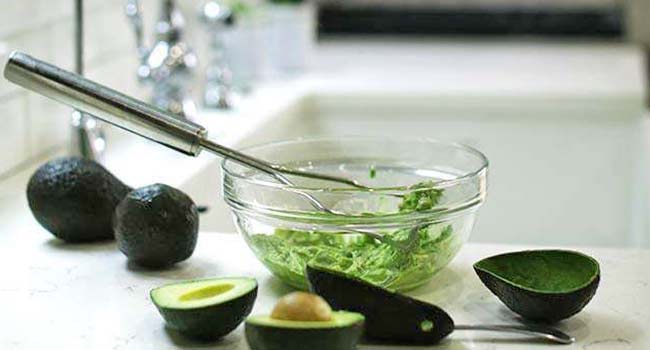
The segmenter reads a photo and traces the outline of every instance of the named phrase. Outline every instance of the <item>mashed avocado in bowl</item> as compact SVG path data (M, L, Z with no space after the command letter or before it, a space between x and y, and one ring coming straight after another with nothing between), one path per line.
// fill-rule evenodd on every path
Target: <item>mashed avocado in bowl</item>
M280 185L262 175L228 161L224 162L224 196L234 215L236 225L259 260L275 275L287 284L300 289L308 289L305 271L307 265L320 265L389 289L399 291L409 290L428 282L433 275L449 263L469 236L477 211L485 197L487 162L481 153L468 147L428 140L389 140L370 138L324 138L283 142L250 148L247 152L291 167L349 177L371 186L373 190L339 187L327 182L296 178L296 186ZM314 211L300 193L308 193L338 213L332 214ZM370 231L397 242L408 240L407 248L392 245L357 232Z

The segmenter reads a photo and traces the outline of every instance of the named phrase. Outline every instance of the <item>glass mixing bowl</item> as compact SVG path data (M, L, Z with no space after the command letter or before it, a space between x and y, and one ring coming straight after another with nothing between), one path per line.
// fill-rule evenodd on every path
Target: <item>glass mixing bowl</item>
M288 167L351 178L369 187L373 190L353 188L336 183L292 176L293 186L280 184L265 174L227 160L222 163L224 198L232 211L236 226L258 259L276 276L293 287L304 289L308 287L304 272L306 264L326 266L392 290L401 291L412 289L429 281L434 274L449 263L469 236L476 218L476 213L486 197L487 159L481 152L467 146L425 139L358 137L328 137L278 142L247 148L246 153ZM305 197L306 192L337 213L333 214L316 210ZM357 231L377 233L390 238L390 243L382 242ZM401 245L389 244L401 241L410 243Z

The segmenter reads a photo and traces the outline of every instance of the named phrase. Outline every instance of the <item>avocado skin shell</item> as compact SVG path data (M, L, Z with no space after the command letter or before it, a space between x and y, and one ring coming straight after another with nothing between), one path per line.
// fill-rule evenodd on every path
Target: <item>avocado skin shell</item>
M298 329L274 327L259 325L247 322L245 328L246 339L251 350L354 350L363 332L364 326L364 322L360 321L349 326L332 328L318 329Z
M307 266L307 275L311 290L315 293L320 295L331 305L333 309L357 312L365 315L365 337L369 339L384 342L404 344L436 344L452 332L454 328L454 322L445 312L434 305L398 294L357 279L346 276L340 273ZM420 329L420 323L425 320L431 320L436 328L437 332L425 332Z
M43 165L31 176L27 188L27 197L29 206L35 218L41 225L55 236L67 242L77 243L114 239L112 220L114 209L122 199L131 189L120 181L103 167L95 162L77 157L65 157L50 161Z
M116 208L113 225L119 248L130 260L141 266L152 268L162 268L184 260L191 256L196 246L198 237L199 220L197 208L191 198L181 191L163 184L155 184L136 189L128 193Z
M548 323L555 323L559 321L570 317L578 313L588 304L595 294L599 284L600 278L600 274L588 285L578 290L567 293L545 293L526 290L510 284L498 278L483 270L473 267L476 273L485 286L503 302L509 309L527 319L532 321Z
M156 306L159 312L165 320L168 327L175 330L189 338L205 341L211 341L219 339L228 334L238 327L252 311L257 295L258 287L256 286L251 291L227 302L206 306L201 308L187 309L179 309Z

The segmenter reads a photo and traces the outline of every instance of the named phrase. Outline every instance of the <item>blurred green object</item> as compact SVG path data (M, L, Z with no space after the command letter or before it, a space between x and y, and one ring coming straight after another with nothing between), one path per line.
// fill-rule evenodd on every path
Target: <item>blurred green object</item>
M400 212L404 212L423 211L431 209L438 204L443 193L442 189L429 188L435 185L434 182L429 181L425 182L419 183L411 187L413 191L404 196L403 200L399 207Z
M236 18L243 16L249 15L251 13L255 11L255 5L251 4L250 1L242 0L228 0L224 2L230 9Z
M268 0L272 3L279 4L299 4L305 2L304 0Z

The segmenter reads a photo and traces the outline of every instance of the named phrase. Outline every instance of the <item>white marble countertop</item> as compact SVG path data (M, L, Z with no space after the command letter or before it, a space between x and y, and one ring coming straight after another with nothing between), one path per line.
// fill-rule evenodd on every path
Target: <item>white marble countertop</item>
M192 344L165 330L162 320L148 299L148 289L173 280L216 276L248 275L257 277L262 287L255 312L268 312L275 298L288 290L256 261L241 239L231 234L202 234L196 253L191 259L171 270L158 273L131 268L113 243L74 246L62 245L36 224L26 206L24 192L28 177L35 168L34 164L0 183L0 262L3 267L0 289L0 349L171 349L184 348L246 349L241 328L217 344ZM572 101L606 106L621 104L641 107L644 93L640 72L642 60L637 48L631 45L601 44L472 43L444 42L433 44L406 42L389 45L351 40L346 42L326 43L319 48L320 58L311 74L292 81L260 87L234 112L204 112L199 119L221 143L234 145L293 105L296 100L312 94L353 96L406 94L425 98L449 98L454 103L467 100L516 103ZM650 265L650 250L583 248L601 262L603 274L600 290L584 312L559 326L576 337L579 342L563 349L650 349L650 275L645 268ZM456 259L426 287L414 291L413 295L436 303L448 310L459 323L514 322L513 315L482 286L471 270L471 263L485 256L526 247L467 244ZM206 153L195 160L136 137L121 138L111 133L106 165L132 187L157 181L179 186L215 159ZM449 349L511 349L556 348L543 343L525 343L494 334L459 332L438 348Z
M247 348L241 327L219 342L210 344L193 343L165 328L162 319L148 298L148 291L156 285L180 280L219 276L253 276L261 283L254 313L268 313L277 297L289 291L280 281L270 275L253 256L241 238L233 234L201 234L195 254L188 260L167 271L146 271L130 265L112 242L86 245L66 245L54 239L35 223L26 227L2 233L0 237L0 261L4 267L0 285L0 350L40 349L192 349L205 348L234 350ZM594 299L580 314L561 323L558 327L576 337L578 342L561 349L650 349L650 275L646 270L650 262L650 250L580 249L601 261L602 283ZM436 303L447 310L460 323L517 323L516 317L484 288L471 269L471 264L482 257L528 247L467 244L450 266L437 275L430 284L411 293L415 297ZM494 333L456 332L439 346L430 348L453 349L554 349L558 346ZM412 347L377 346L362 345L359 349L416 349Z

